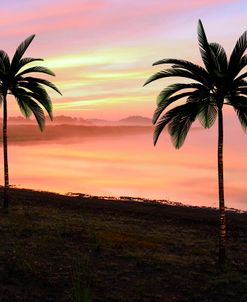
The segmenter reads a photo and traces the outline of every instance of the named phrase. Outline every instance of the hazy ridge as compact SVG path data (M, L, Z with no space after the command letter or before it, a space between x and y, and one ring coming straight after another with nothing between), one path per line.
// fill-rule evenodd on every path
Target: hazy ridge
M82 139L92 137L111 137L115 136L118 137L132 135L137 135L147 133L153 132L153 127L149 126L143 126L139 125L127 126L120 125L110 126L81 125L67 124L53 124L55 125L48 124L43 132L40 131L37 125L33 124L28 125L18 124L10 124L8 128L8 141L11 143L32 142L43 141L50 141L62 139L75 139L77 138ZM2 142L2 133L0 133L0 139Z
M46 124L48 125L53 124L62 124L83 125L99 126L130 125L152 125L152 121L150 118L137 115L131 116L114 121L110 120L100 119L98 118L86 119L79 117L74 117L62 115L59 115L54 117L53 121L51 121L47 116L46 120ZM11 124L36 124L36 120L28 118L28 119L25 118L21 116L16 116L18 117L9 117L7 121ZM0 123L2 123L2 118L0 118Z

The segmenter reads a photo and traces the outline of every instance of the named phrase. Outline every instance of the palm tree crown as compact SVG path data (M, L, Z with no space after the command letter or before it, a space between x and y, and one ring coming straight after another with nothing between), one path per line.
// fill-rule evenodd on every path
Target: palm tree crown
M247 64L247 57L244 53L247 47L247 30L242 34L238 40L228 61L223 47L217 43L209 43L206 36L201 20L198 21L198 39L201 56L205 66L204 68L185 60L171 59L166 59L155 62L153 65L166 64L172 64L171 68L159 72L150 77L144 85L158 79L170 77L181 77L193 80L191 84L179 83L170 85L160 92L157 98L157 108L154 113L153 118L153 122L156 126L154 134L154 144L156 144L160 134L165 127L168 126L168 131L176 148L180 148L184 142L191 125L197 118L201 123L204 128L210 128L214 123L216 119L218 110L225 104L231 105L236 112L243 128L246 132L247 126L247 83L245 80L247 73L240 73ZM161 115L170 104L185 98L183 104L179 105L168 111L162 117Z
M61 94L57 87L52 83L44 79L30 76L30 73L43 73L48 75L55 76L53 72L47 68L40 66L36 66L27 68L26 64L36 61L44 61L40 58L22 58L26 50L36 35L31 35L18 46L11 62L8 55L4 50L0 50L0 89L1 93L0 98L1 103L8 94L12 94L16 100L22 113L28 118L33 113L41 130L43 130L45 119L43 107L47 112L52 120L52 105L51 100L44 87L45 86L49 87Z

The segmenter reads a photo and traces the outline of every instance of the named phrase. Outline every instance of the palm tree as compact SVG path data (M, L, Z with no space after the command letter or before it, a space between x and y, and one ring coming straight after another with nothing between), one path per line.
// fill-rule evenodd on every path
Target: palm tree
M199 47L202 59L205 66L204 68L185 60L173 59L166 59L155 62L153 65L164 64L172 64L171 68L156 73L147 80L144 85L158 79L170 77L181 77L193 80L193 83L178 83L170 85L160 92L157 98L157 108L154 113L153 118L153 124L156 124L154 135L154 146L163 130L167 126L173 143L176 148L181 147L193 122L198 119L204 128L210 128L214 123L218 115L218 177L219 211L220 215L219 220L220 227L219 234L219 264L223 266L226 256L226 225L224 195L223 162L223 105L229 105L233 107L245 132L247 129L247 81L245 80L247 73L242 71L247 64L247 56L244 54L247 47L247 30L242 34L238 40L228 61L224 48L217 43L209 43L206 36L201 20L198 21L198 35ZM182 103L167 111L161 116L167 107L177 101L181 101L182 98Z
M43 59L37 58L22 58L26 50L36 35L31 35L24 41L17 48L11 62L8 55L5 51L0 50L0 101L3 105L3 138L4 160L4 197L3 206L7 211L9 203L8 195L9 183L8 162L7 139L7 95L10 94L14 96L22 113L28 118L33 112L41 131L44 129L45 117L43 108L46 110L51 120L52 120L52 105L51 100L44 87L47 86L61 94L60 92L54 84L44 79L30 76L30 73L42 73L53 76L56 75L50 70L41 66L35 66L27 68L26 65L35 61L43 61Z

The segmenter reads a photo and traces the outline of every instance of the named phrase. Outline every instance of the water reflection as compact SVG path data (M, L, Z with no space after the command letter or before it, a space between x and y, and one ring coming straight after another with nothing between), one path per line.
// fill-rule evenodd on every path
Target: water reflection
M23 144L9 144L9 163L11 184L21 187L65 193L70 192L81 192L86 194L118 196L124 195L147 198L164 199L196 205L217 206L217 169L216 154L217 134L215 128L211 132L194 129L191 133L181 150L176 150L172 147L170 140L166 134L162 136L160 141L155 148L152 144L152 131L145 131L129 134L120 132L113 135L98 135L83 137L58 138L37 143L27 142ZM247 139L238 129L239 136L226 135L225 144L225 171L226 205L247 210L246 193L246 186L247 164L245 158L247 144L243 141Z

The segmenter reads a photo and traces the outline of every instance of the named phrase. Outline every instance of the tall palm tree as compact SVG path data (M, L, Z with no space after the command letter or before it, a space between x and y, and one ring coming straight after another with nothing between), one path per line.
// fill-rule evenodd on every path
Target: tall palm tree
M224 264L226 256L226 225L224 195L223 162L223 105L229 105L233 107L245 132L247 129L247 81L245 80L247 73L243 71L247 64L247 56L244 54L247 47L247 30L242 34L238 40L228 61L224 48L217 43L209 43L206 36L201 20L198 21L198 39L200 52L205 68L185 60L173 59L166 59L155 62L153 65L166 64L172 64L171 68L156 73L147 80L144 85L158 79L170 77L181 77L192 80L192 83L178 83L170 85L160 92L157 98L157 108L154 113L153 118L153 124L156 124L154 135L154 143L155 145L163 129L167 126L173 143L176 148L181 147L193 122L198 119L204 128L210 128L214 123L218 115L218 183L220 223L219 238L219 264ZM161 116L168 106L182 99L182 103L167 111Z
M28 118L33 112L41 131L43 130L45 121L44 109L46 110L51 120L52 120L52 105L51 100L44 87L47 86L61 94L60 92L54 84L44 79L30 76L30 73L42 73L53 76L56 75L50 70L41 66L35 66L27 68L27 64L36 61L43 61L43 59L26 57L27 58L22 58L26 50L36 35L31 35L18 46L11 62L8 55L4 50L0 50L0 101L3 105L3 138L4 160L4 197L3 206L7 211L9 203L8 195L9 183L8 162L7 139L7 95L10 94L14 96L22 113Z

